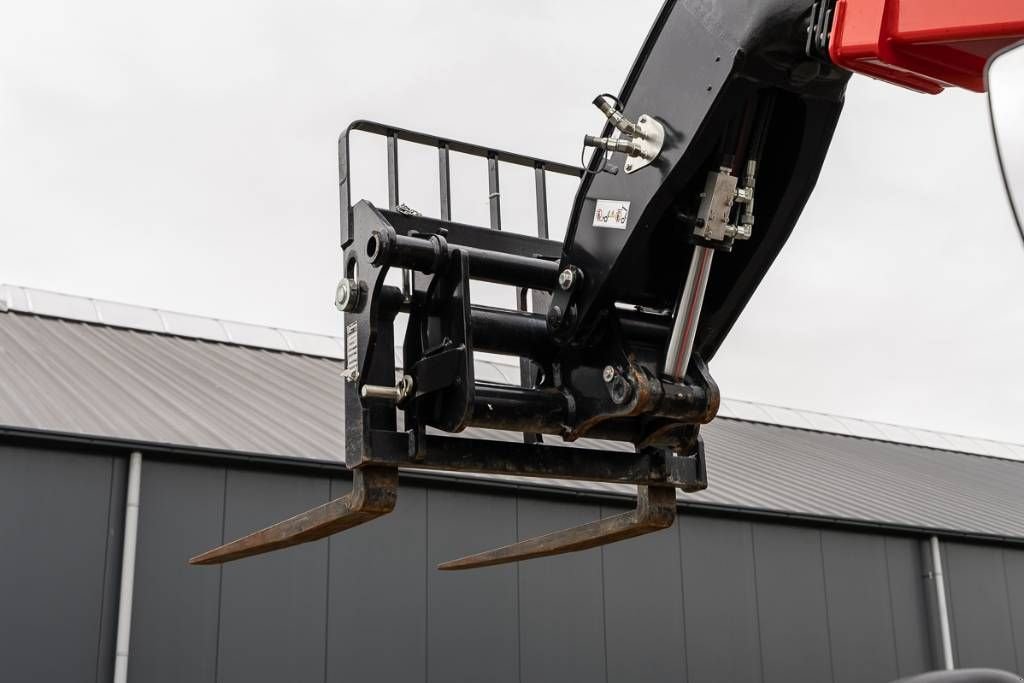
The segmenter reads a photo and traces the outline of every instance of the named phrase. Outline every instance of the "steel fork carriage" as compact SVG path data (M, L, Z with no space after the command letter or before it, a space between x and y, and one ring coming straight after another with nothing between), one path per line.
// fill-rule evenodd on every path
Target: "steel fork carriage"
M359 120L340 137L339 154L344 278L339 285L336 304L344 313L346 360L344 401L346 466L356 473L353 494L194 558L195 563L216 563L319 538L392 511L400 468L557 478L638 485L638 505L631 512L441 565L445 569L468 568L578 550L668 527L675 519L675 488L693 492L707 487L703 447L696 425L710 421L718 411L719 393L702 360L695 355L685 379L662 378L657 372L673 326L669 316L619 309L584 340L559 334L574 313L571 295L586 275L575 268L561 268L562 243L548 239L546 174L584 175L581 168ZM429 145L438 149L440 220L416 214L399 201L398 141ZM482 228L451 221L450 153L455 152L488 159L490 228ZM389 209L379 209L367 201L351 202L349 144L352 130L386 137ZM537 209L537 237L501 231L499 161L534 169ZM474 355L477 350L518 357L522 368L519 386L476 380ZM504 309L474 304L470 293L473 280L515 287L516 308ZM542 434L570 442L585 437L632 444L632 452L545 443ZM467 427L522 432L521 443L458 436ZM409 314L400 364L395 356L394 320L399 313ZM391 270L403 271L403 287L385 283Z

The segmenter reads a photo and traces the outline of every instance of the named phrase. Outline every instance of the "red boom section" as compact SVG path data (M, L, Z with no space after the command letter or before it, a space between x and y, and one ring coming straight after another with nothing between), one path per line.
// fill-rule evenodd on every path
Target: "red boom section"
M1024 39L1024 0L837 0L829 47L832 62L842 67L921 92L937 94L946 87L955 86L978 92L985 92L985 68L989 59L1002 49Z

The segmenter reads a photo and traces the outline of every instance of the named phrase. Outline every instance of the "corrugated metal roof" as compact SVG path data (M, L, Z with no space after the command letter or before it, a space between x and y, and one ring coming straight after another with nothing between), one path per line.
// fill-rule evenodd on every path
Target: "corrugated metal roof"
M194 315L123 303L13 285L1 284L0 289L0 312L8 310L106 325L113 327L170 334L189 338L228 342L238 345L280 350L327 357L343 358L344 346L339 338L324 335Z
M153 308L12 285L0 285L0 312L9 310L128 329L169 334L194 339L202 339L258 348L280 350L330 358L344 359L344 344L340 338L317 334L168 311ZM719 415L748 421L789 426L800 428L963 452L1024 460L1024 445L910 427L723 397ZM519 375L518 365L478 359L484 379L502 382L514 382Z
M12 311L0 315L0 426L334 462L341 462L343 431L341 362L336 359L78 321ZM725 418L704 427L711 487L704 492L682 496L687 503L1024 539L1024 463L930 448ZM531 484L566 486L598 492L625 492L624 486L530 480ZM517 438L517 435L487 432L487 438Z
M344 342L337 337L182 313L13 285L0 285L0 312L9 310L128 329L169 334L188 338L225 342L238 345L340 359L344 357ZM879 422L723 397L719 415L748 421L789 426L800 428L970 453L1024 460L1024 445ZM478 373L482 378L500 382L515 382L519 375L518 365L485 359L490 354L478 354Z

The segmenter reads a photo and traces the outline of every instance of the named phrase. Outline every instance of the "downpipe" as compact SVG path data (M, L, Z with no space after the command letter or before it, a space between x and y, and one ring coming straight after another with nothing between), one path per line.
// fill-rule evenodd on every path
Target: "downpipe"
M136 554L140 496L142 456L140 452L136 451L130 455L125 509L120 588L118 607L114 676L113 683L126 683L127 679L131 629L131 622Z
M954 670L954 664L950 624L943 568L938 537L933 535L930 540L932 575L935 590L938 615L943 664L944 670Z

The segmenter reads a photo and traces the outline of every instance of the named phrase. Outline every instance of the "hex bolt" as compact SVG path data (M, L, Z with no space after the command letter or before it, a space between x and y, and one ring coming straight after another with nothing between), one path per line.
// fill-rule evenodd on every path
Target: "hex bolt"
M569 290L574 286L576 278L574 270L571 268L566 268L560 272L558 279L558 284L562 290Z
M339 283L336 290L335 307L342 312L353 312L358 309L359 301L359 283L354 280L347 278L343 278Z
M609 365L604 368L602 373L602 377L607 386L608 391L613 402L617 405L621 405L627 402L632 394L632 386L629 381L616 370L613 366Z

